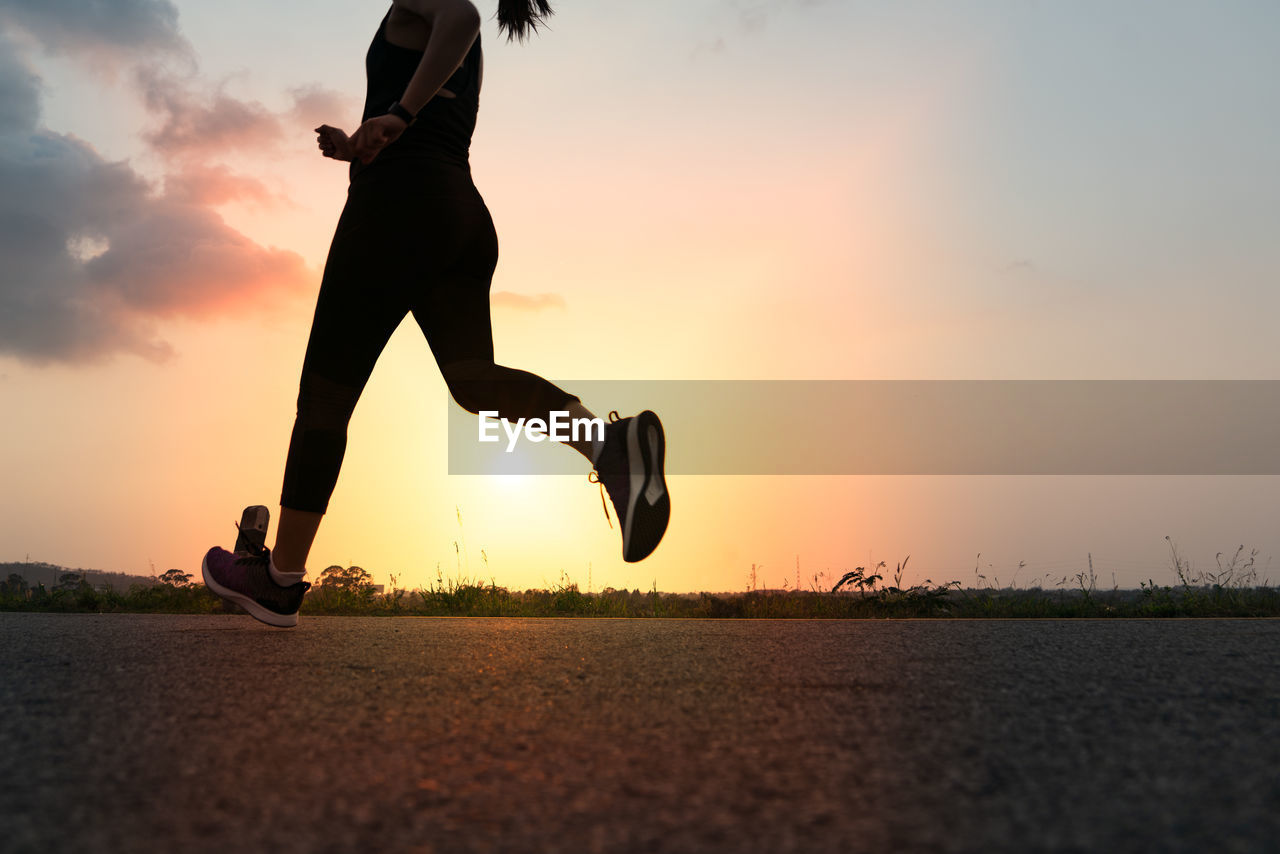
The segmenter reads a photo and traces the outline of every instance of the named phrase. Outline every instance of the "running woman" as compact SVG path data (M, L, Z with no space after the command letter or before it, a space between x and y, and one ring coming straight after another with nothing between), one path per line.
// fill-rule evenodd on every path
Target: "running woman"
M480 12L467 0L392 0L366 55L367 91L361 126L351 136L327 124L315 129L323 156L350 163L348 196L327 258L302 369L296 416L284 469L280 517L274 549L266 547L267 509L259 504L244 510L233 552L215 546L206 553L201 567L207 587L272 626L293 627L308 583L304 580L308 555L339 475L353 409L386 342L408 312L421 327L454 400L470 413L496 409L504 419L547 418L552 411L566 411L572 419L594 417L578 398L537 375L495 364L488 293L498 257L498 241L490 213L472 180L468 158L483 76ZM594 476L608 493L620 523L624 559L632 563L650 555L667 528L671 505L664 478L665 439L660 419L647 410L627 419L612 413L603 438L567 443L591 461ZM546 0L498 0L499 31L520 42L552 12Z

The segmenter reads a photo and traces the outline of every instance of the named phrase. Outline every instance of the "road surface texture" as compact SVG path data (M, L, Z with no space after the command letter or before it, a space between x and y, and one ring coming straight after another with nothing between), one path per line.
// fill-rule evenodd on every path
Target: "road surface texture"
M296 630L272 630L242 616L1 614L0 848L7 852L91 851L732 852L911 851L1271 851L1280 835L1280 621L774 621L406 618L306 618Z

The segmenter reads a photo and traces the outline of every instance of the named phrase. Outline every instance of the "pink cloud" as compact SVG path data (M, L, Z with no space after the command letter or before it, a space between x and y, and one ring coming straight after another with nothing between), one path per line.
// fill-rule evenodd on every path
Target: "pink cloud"
M164 178L165 196L172 200L211 206L237 201L249 202L261 206L275 206L287 202L282 196L272 191L262 182L252 177L236 173L224 166L192 164L168 173Z
M492 293L491 300L491 306L527 311L539 311L549 309L565 309L565 301L562 295L554 293L543 293L532 295L503 291Z

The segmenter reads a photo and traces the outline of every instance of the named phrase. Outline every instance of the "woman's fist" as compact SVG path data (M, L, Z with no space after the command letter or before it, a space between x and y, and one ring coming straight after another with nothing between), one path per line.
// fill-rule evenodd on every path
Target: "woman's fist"
M352 141L343 130L326 125L322 125L316 129L318 146L324 156L342 161L351 161L353 154Z
M382 149L394 141L403 133L407 126L406 122L396 116L388 114L371 118L363 123L351 138L352 154L366 164L372 161Z

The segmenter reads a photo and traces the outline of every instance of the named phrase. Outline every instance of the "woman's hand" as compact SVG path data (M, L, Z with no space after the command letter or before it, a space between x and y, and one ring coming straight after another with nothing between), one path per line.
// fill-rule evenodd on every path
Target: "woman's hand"
M342 161L352 161L353 153L352 141L343 130L326 125L322 125L316 129L318 146L324 156Z
M371 118L363 123L351 138L352 154L366 164L372 161L382 149L394 141L403 133L407 126L405 121L393 115L387 114Z

